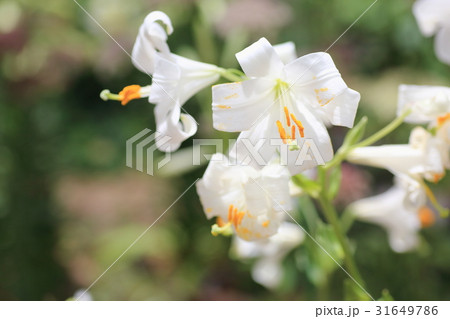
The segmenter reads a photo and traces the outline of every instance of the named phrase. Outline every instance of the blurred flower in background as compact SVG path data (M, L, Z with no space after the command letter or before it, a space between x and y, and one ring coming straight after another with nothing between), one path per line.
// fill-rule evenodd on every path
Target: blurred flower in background
M224 2L225 9L215 24L218 34L225 38L236 32L243 32L248 33L256 37L269 36L288 24L293 18L291 8L289 4L283 1L265 0L243 0L239 1L233 0L228 3Z
M417 0L414 4L413 11L421 31L424 35L429 37L435 35L435 46L436 56L444 63L450 64L450 2L443 0Z

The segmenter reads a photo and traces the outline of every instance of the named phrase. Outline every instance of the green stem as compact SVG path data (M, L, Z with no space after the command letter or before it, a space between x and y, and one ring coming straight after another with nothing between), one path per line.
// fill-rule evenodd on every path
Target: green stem
M336 211L331 202L332 198L328 194L328 174L336 166L340 165L351 151L356 148L368 146L380 140L400 126L404 120L412 111L407 110L378 132L360 142L353 145L345 145L339 149L334 158L325 165L319 168L318 182L321 186L321 191L317 199L329 224L331 225L344 254L344 260L347 271L359 285L364 286L364 283L354 260L351 248L348 240L345 234L348 227L344 223L344 229Z
M325 216L327 220L331 225L342 248L344 253L344 261L347 269L349 273L357 283L364 287L364 283L353 258L353 255L348 241L343 231L336 211L330 202L325 196L321 195L319 198L319 202L321 206Z
M421 186L424 188L426 196L437 211L438 211L442 218L447 218L449 215L449 209L446 208L440 205L433 192L432 191L424 181L420 181Z
M371 145L375 143L389 134L401 125L406 117L411 113L411 110L406 110L405 112L395 119L382 129L379 131L360 142L343 149L342 148L338 150L333 159L323 166L323 170L328 170L333 167L339 165L343 161L344 161L347 156L352 150L356 148L363 147Z
M241 71L234 69L227 69L219 68L219 71L218 71L221 76L226 79L233 82L241 82L246 79L245 74L244 75Z
M401 125L406 117L410 115L411 111L412 110L408 109L398 117L382 129L376 133L367 138L360 142L354 145L351 149L368 146L373 144L375 143L389 134Z

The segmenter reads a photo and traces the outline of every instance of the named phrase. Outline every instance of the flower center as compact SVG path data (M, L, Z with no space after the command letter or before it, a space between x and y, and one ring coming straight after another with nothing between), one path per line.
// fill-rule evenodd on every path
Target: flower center
M230 205L229 207L228 214L228 222L232 223L237 229L240 224L241 224L242 220L246 213L242 211L238 211L238 208L234 207L234 205Z
M239 227L242 222L242 220L246 214L246 212L237 210L239 209L232 204L231 204L228 211L227 222L224 221L221 217L217 217L216 222L212 227L211 232L213 236L223 235L225 236L229 236L233 234L232 226L233 224L237 232L240 231Z
M278 98L283 99L284 95L288 93L289 89L289 84L286 82L278 78L277 80L276 78L276 83L274 88L275 92L275 98L278 99Z
M301 121L296 118L294 114L290 112L288 106L289 98L286 98L286 94L288 94L289 87L288 83L285 82L280 79L276 79L276 84L274 88L275 92L275 98L279 100L282 107L282 112L285 116L281 115L281 119L276 121L276 125L278 129L279 135L283 143L289 145L290 150L298 150L298 145L296 141L296 132L298 131L300 137L304 138L304 127Z

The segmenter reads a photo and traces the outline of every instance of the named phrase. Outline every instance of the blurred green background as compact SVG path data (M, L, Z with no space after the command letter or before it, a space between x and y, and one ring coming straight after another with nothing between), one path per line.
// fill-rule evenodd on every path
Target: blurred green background
M71 0L0 0L0 300L66 300L78 289L87 287L204 171L204 167L187 170L189 165L178 168L186 171L181 175L152 177L125 167L125 141L144 128L155 129L152 106L145 100L134 101L124 107L117 103L100 101L99 94L105 87L116 93L127 84L150 84L148 76L134 69L127 54ZM250 274L251 262L238 261L229 254L230 239L210 236L210 221L206 220L193 187L133 248L98 281L91 291L95 300L295 300L344 299L343 274L326 256L312 256L311 244L305 243L285 259L285 277L279 289L270 291L252 281ZM139 26L148 12L161 9L171 17L175 31L168 41L173 52L225 67L237 67L234 54L262 36L274 43L295 41L299 55L327 49L373 1L369 0L145 0L78 0L81 4L127 52L131 51ZM381 0L329 50L349 86L363 94L358 116L369 115L368 133L374 132L395 117L398 84L402 83L450 85L450 67L438 62L434 55L433 40L422 36L412 15L410 0ZM356 259L370 292L377 298L386 287L396 300L450 300L450 234L448 221L441 220L422 233L424 240L418 251L404 254L392 253L383 229L358 222L349 232L356 249ZM335 203L341 210L353 200L383 191L392 184L392 176L384 171L347 165L343 167L343 187ZM201 123L196 138L231 137L236 135L215 132L211 126L210 93L207 89L184 106ZM449 206L450 178L446 178L434 188L443 205ZM406 143L411 126L405 125L382 143ZM346 130L334 127L331 132L335 148L340 145ZM314 209L305 202L302 210ZM189 139L182 147L193 144Z

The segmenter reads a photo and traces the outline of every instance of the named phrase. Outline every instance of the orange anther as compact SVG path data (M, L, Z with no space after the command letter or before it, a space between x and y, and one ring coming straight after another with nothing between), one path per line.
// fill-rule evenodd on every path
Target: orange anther
M120 100L122 105L126 105L128 102L134 99L137 99L141 97L140 90L141 90L141 86L137 85L132 85L125 87L119 94Z
M442 116L439 116L437 119L437 123L439 127L443 125L446 121L450 120L450 113L448 113Z
M303 139L304 135L304 128L301 121L296 119L295 115L291 113L291 115L290 113L292 119L297 126L299 130L300 135Z
M284 128L282 124L279 120L277 120L276 125L277 125L280 137L285 145L287 143L286 138L287 138L285 129Z
M235 219L234 224L236 228L241 224L242 220L245 215L245 212L239 212L238 214L237 212Z
M291 133L292 137L291 135L292 140L295 140L296 136L295 135L296 130L295 132L295 126L292 126L291 129Z
M445 171L444 173L436 174L438 173L434 174L433 175L433 181L434 183L438 183L445 175Z
M228 215L228 221L231 221L233 216L233 205L231 205L229 206Z
M433 211L427 207L425 206L421 208L420 207L419 213L418 211L420 221L423 228L432 226L433 225L435 221L435 217Z

